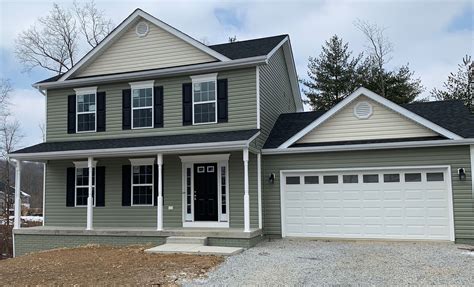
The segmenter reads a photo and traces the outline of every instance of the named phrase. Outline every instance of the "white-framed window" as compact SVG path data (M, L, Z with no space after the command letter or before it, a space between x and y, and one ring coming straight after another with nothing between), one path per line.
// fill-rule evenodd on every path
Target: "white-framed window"
M75 207L83 207L87 206L88 192L89 177L89 173L88 162L84 161L85 162L74 162L76 170L75 175ZM93 206L95 206L96 196L96 170L95 165L96 167L96 161L94 161L92 171L92 186Z
M196 76L191 76L192 82L192 93L193 103L192 107L193 119L193 125L217 123L217 73L213 74L209 74Z
M149 128L153 128L154 118L154 81L146 81L144 82L139 82L129 83L131 87L131 91L132 125L132 129Z
M97 127L97 87L90 87L86 88L81 88L75 89L76 95L76 133L89 132L95 132Z
M146 159L130 159L132 164L131 171L131 199L132 197L131 204L133 206L153 206L155 198L154 193L154 171L154 158L148 158Z

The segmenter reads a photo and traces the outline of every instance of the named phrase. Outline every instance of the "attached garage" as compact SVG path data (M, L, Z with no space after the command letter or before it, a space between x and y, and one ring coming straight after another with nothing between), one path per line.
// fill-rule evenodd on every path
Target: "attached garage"
M450 169L448 166L421 166L419 167L398 167L314 170L285 170L280 172L282 236L293 237L401 239L418 240L454 240L453 210Z

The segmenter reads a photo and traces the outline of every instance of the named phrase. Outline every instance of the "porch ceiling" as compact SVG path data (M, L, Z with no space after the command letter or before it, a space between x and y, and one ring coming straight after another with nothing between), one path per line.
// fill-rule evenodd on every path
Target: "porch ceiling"
M93 156L96 157L110 157L130 155L147 155L159 153L170 153L203 152L221 150L235 150L245 148L261 133L256 129L251 130L244 130L209 133L202 133L179 135L155 136L145 137L120 138L97 140L71 141L59 142L47 142L28 147L14 152L8 156L13 159L39 161L44 160L81 158Z

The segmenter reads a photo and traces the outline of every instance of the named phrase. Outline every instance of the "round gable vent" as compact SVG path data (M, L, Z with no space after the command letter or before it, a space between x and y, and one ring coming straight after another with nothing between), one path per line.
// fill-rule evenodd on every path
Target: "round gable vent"
M359 119L367 119L372 115L373 111L372 105L370 103L363 101L364 102L359 102L354 108L354 115Z
M147 23L145 22L139 22L136 26L136 34L140 37L144 37L148 34L149 30L149 27Z

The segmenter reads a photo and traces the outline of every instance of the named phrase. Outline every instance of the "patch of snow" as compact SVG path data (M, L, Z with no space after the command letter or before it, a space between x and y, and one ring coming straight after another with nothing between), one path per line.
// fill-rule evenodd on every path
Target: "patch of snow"
M468 252L470 251L466 252L463 252L463 254L470 256L474 256L474 252Z
M43 222L43 217L41 216L21 216L21 220L23 221L32 222Z

